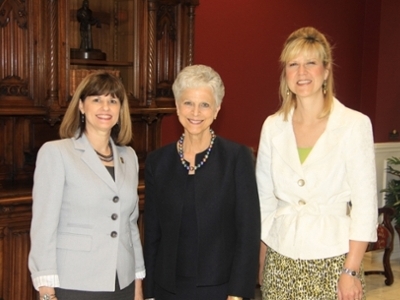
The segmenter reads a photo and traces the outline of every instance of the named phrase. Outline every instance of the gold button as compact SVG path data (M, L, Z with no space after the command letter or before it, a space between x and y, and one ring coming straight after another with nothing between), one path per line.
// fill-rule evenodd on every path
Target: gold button
M303 186L305 185L305 181L303 179L299 179L301 180L298 180L298 185L302 187Z
M298 204L301 205L305 205L306 203L306 201L302 199L298 201Z

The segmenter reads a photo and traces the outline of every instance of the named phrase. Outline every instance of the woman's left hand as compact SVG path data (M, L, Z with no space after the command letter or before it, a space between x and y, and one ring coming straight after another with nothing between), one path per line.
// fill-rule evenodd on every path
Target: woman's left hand
M351 276L346 274L341 274L338 284L338 299L341 300L361 300L363 296L361 281L356 277Z

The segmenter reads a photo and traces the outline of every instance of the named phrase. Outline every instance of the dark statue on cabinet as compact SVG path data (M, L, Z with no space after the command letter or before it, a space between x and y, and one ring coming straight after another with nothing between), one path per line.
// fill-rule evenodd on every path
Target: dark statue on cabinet
M71 49L71 58L83 59L87 59L106 60L106 54L102 52L98 49L93 49L92 30L92 26L96 25L97 28L101 28L101 24L99 20L94 17L92 11L89 7L89 0L83 0L82 7L77 10L77 19L80 24L80 34L81 40L79 49Z

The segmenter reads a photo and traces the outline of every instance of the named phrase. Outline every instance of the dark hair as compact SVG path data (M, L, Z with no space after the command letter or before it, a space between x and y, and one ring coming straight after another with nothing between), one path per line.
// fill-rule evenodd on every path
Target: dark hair
M77 88L68 107L60 127L59 133L61 138L70 138L76 136L81 137L85 130L86 123L81 121L82 115L79 109L79 102L82 101L83 103L88 96L101 95L111 95L114 97L118 98L121 103L121 107L117 124L111 129L111 137L116 145L126 145L130 143L132 138L132 126L130 117L128 99L123 84L119 78L109 73L103 71L93 73L84 78Z

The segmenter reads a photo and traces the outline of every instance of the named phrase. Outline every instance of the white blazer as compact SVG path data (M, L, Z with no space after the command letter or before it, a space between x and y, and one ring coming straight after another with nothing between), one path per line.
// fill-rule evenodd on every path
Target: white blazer
M332 257L349 252L349 240L366 241L375 241L377 237L376 227L377 223L377 205L375 161L372 129L369 117L345 107L336 98L325 130L302 165L300 161L292 124L293 110L285 122L282 115L275 114L267 118L263 125L258 152L256 168L257 181L261 207L262 227L262 240L270 247L282 255L295 259L318 259ZM351 213L348 213L348 202L351 202Z
M60 288L91 291L114 291L116 272L121 288L127 287L136 277L144 277L145 271L142 250L137 222L139 209L137 189L138 185L138 163L136 154L131 147L118 147L110 140L114 155L115 181L101 162L86 137L49 141L39 150L34 177L33 198L33 215L31 227L31 250L29 256L29 267L32 278L55 275L60 279Z

